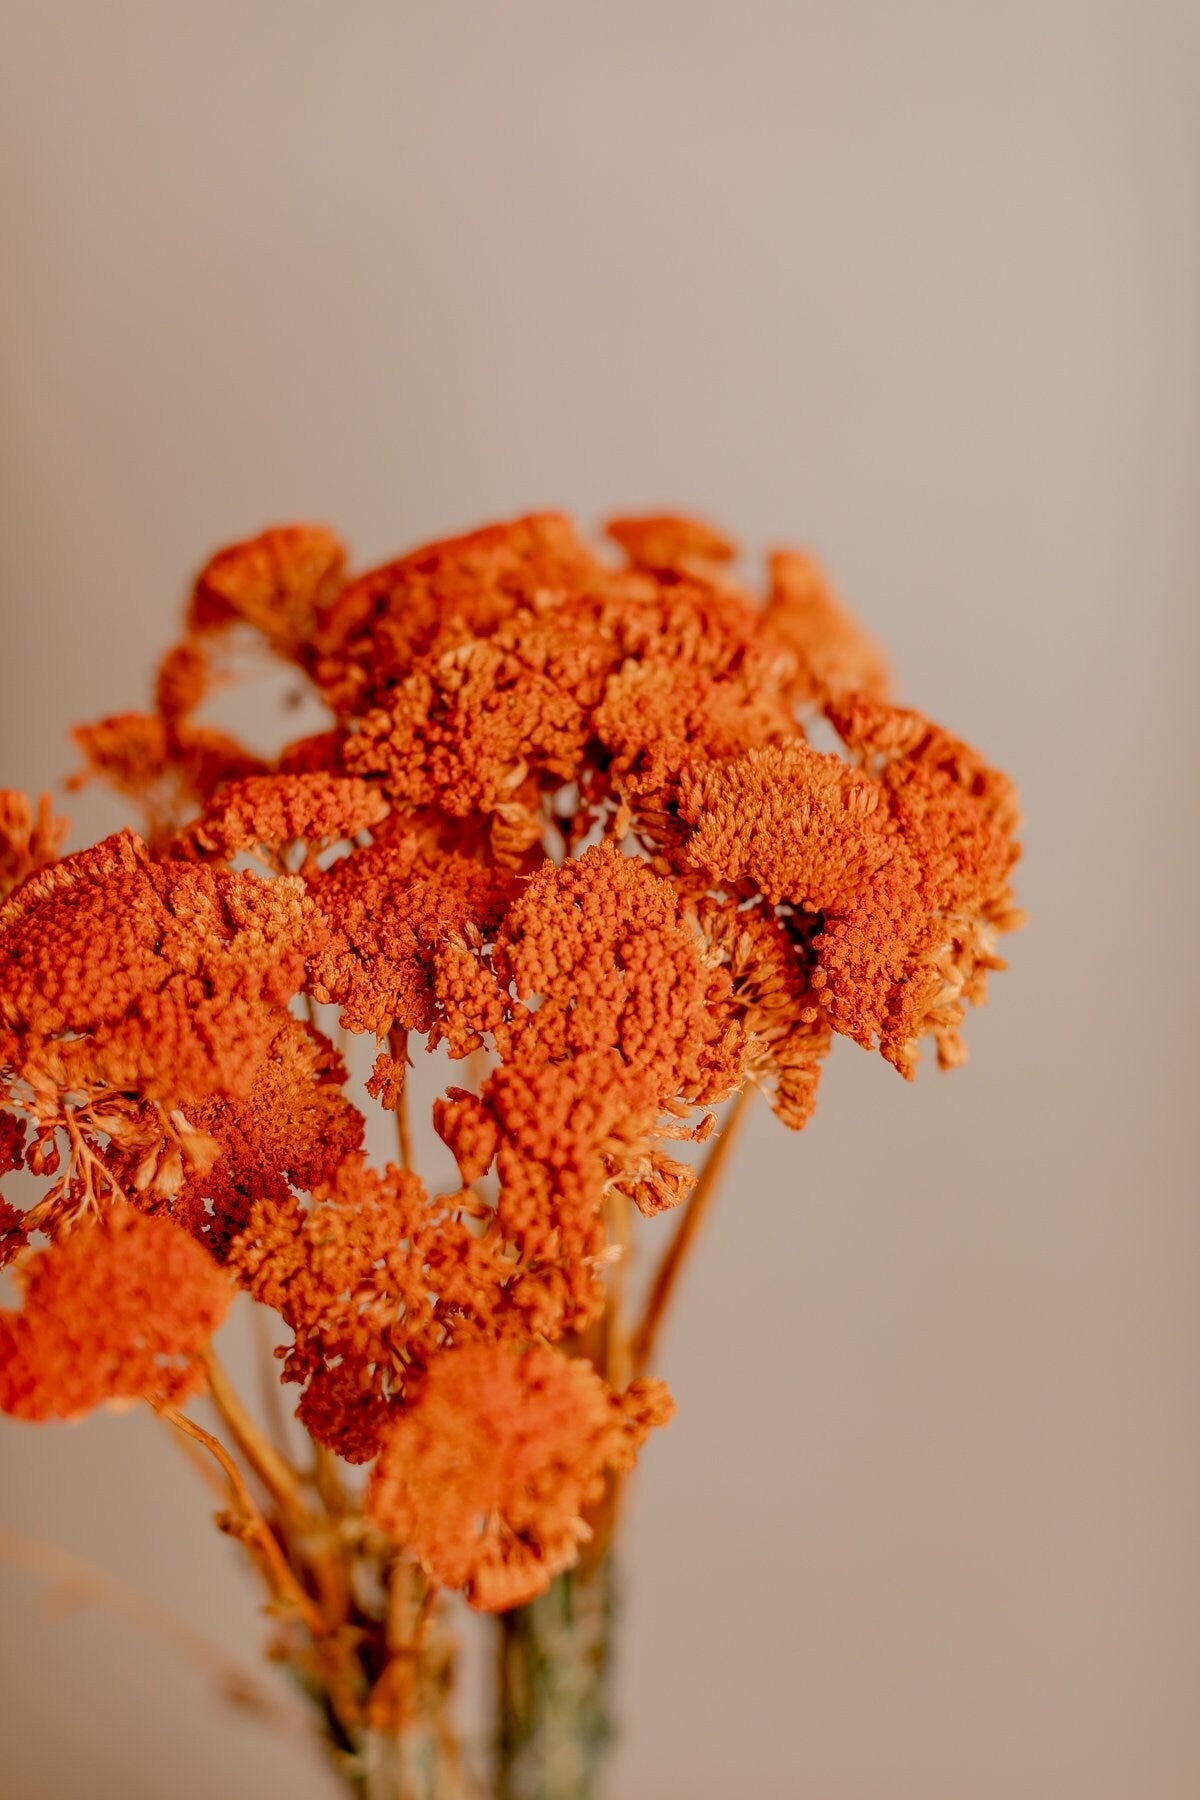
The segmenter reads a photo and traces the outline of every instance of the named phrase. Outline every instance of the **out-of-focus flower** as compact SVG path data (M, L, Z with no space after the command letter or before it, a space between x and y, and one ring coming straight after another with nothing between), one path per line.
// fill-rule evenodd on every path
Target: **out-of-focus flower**
M675 1409L661 1382L637 1381L621 1395L614 1393L590 1365L540 1345L526 1349L481 1345L438 1360L414 1401L390 1431L372 1477L367 1510L374 1521L413 1549L434 1581L464 1590L473 1607L498 1612L527 1602L546 1589L554 1575L571 1566L591 1534L584 1513L602 1494L606 1472L628 1469L651 1428L667 1422Z
M79 1226L20 1267L23 1303L19 1310L0 1312L0 1409L24 1419L75 1418L106 1402L145 1400L174 1407L205 1385L201 1355L227 1312L234 1290L205 1251L175 1224L118 1204L108 1208L103 1218Z

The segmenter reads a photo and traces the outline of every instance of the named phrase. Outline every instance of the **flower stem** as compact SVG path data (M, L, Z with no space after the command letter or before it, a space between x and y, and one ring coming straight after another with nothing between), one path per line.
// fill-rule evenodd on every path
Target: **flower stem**
M204 1354L210 1396L239 1450L276 1505L293 1520L303 1519L308 1511L297 1473L254 1422L211 1346Z
M613 1734L610 1694L612 1628L615 1614L613 1560L608 1553L592 1565L561 1574L542 1597L499 1617L499 1718L496 1800L599 1800L604 1762Z
M696 1185L687 1201L654 1277L644 1313L633 1339L632 1352L633 1373L640 1376L651 1365L671 1299L684 1265L710 1209L724 1165L735 1139L738 1125L745 1118L750 1090L742 1088L732 1101L721 1132L709 1153Z
M0 1559L49 1584L57 1601L80 1607L95 1603L122 1617L205 1676L213 1680L223 1696L249 1714L293 1737L309 1730L309 1718L294 1705L279 1697L254 1669L244 1665L168 1611L106 1572L55 1546L3 1528L0 1532Z
M388 1036L389 1052L402 1071L398 1079L395 1112L398 1151L401 1168L412 1169L413 1158L407 1096L408 1044L408 1031L399 1027L394 1027Z

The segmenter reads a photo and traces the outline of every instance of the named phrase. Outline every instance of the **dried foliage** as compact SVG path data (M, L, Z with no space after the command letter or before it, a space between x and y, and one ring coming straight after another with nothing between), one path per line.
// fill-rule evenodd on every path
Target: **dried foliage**
M367 1626L315 1551L312 1518L337 1512L333 1457L373 1464L362 1517L391 1576L402 1567L491 1611L529 1602L578 1557L644 1439L672 1410L661 1384L630 1380L629 1217L684 1206L697 1177L684 1148L712 1134L721 1102L751 1084L792 1129L807 1124L834 1037L876 1049L907 1078L927 1038L943 1067L961 1062L964 1007L982 1000L999 936L1019 922L1010 887L1018 816L1012 786L962 742L888 699L885 665L805 555L777 553L762 602L733 578L734 546L707 525L671 516L613 521L622 560L593 551L560 515L537 515L436 544L347 581L341 544L325 529L286 526L220 552L196 579L183 638L161 662L153 712L116 715L77 732L86 770L139 804L142 828L60 859L62 825L10 792L0 806L0 1172L24 1168L47 1184L27 1210L0 1201L0 1250L17 1264L24 1303L0 1322L5 1359L0 1405L32 1418L140 1397L171 1413L216 1368L207 1341L239 1287L278 1314L288 1334L281 1370L318 1452L320 1505L214 1378L214 1396L274 1511L301 1597L290 1592L243 1494L238 1526L283 1608L292 1607L344 1730L417 1705L384 1651L372 1667L344 1634ZM289 663L328 706L330 727L265 762L202 720L205 701L243 665L248 651ZM433 1194L411 1168L367 1164L361 1104L403 1109L410 1056L422 1041L463 1067L433 1112L461 1185ZM340 1033L374 1040L374 1073L356 1102L340 1052L316 1026L316 1007L337 1007ZM813 747L815 720L833 726L845 755Z

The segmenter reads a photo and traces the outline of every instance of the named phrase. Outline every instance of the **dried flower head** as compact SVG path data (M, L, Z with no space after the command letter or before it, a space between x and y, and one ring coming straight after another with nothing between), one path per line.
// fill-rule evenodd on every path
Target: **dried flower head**
M375 1468L368 1498L368 1516L414 1550L433 1580L463 1590L473 1607L496 1612L527 1602L546 1589L554 1575L571 1566L591 1533L584 1514L602 1493L606 1471L630 1468L649 1430L668 1421L674 1409L661 1382L639 1381L617 1396L588 1363L536 1345L526 1350L480 1345L437 1360L413 1402L392 1428Z
M282 1378L299 1388L299 1417L322 1452L369 1464L369 1526L485 1611L525 1603L576 1558L616 1480L672 1406L659 1383L629 1380L653 1334L629 1321L627 1269L636 1221L702 1199L693 1149L714 1134L720 1105L753 1084L792 1129L809 1122L831 1042L843 1035L911 1075L925 1038L946 1067L962 1062L964 1008L983 999L999 936L1021 922L1010 891L1018 822L1012 785L948 732L890 701L884 661L801 552L776 553L761 600L737 579L735 545L707 523L666 515L612 521L608 554L591 549L560 514L537 514L432 545L347 580L342 546L326 528L286 525L219 552L196 578L183 637L161 662L152 714L118 714L77 732L90 771L139 805L147 825L60 860L61 825L17 796L1 794L0 1176L20 1168L49 1184L28 1211L0 1200L0 1251L24 1285L22 1311L3 1315L0 1405L25 1417L71 1415L111 1398L173 1405L201 1384L204 1350L235 1283L283 1321ZM204 721L209 696L266 656L288 664L328 707L329 727L261 759ZM364 1156L365 1107L396 1109L404 1165L408 1074L420 1044L453 1058L459 1075L433 1108L460 1185L438 1194L408 1165L374 1169ZM650 1308L662 1306L696 1213L689 1209L652 1285ZM305 1513L275 1461L254 1464L285 1521ZM350 1590L304 1563L300 1608ZM352 1038L367 1038L371 1075L354 1094ZM254 1542L275 1582L284 1526ZM816 748L812 725L836 734L844 755ZM321 1007L337 1008L339 1047L321 1030ZM357 1642L344 1617L322 1645Z
M50 795L42 794L35 809L26 795L15 789L0 789L0 902L31 874L56 858L67 833L67 821L54 817Z
M21 1267L24 1306L16 1312L0 1312L0 1409L24 1419L75 1418L104 1403L140 1400L175 1406L205 1385L201 1355L228 1310L234 1290L209 1257L186 1233L167 1220L149 1218L118 1203L102 1219L78 1227Z

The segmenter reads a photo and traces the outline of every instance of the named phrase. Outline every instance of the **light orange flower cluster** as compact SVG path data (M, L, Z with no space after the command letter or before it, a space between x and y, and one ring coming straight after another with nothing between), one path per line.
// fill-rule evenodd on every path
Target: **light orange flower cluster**
M56 858L67 833L66 821L54 818L50 797L43 793L35 809L26 795L14 789L0 789L0 900L6 899L9 893L31 874Z
M552 1573L570 1564L591 1533L583 1515L602 1495L605 1471L629 1469L651 1428L667 1423L674 1409L662 1382L641 1379L617 1397L586 1360L565 1358L546 1346L497 1353L485 1346L471 1346L436 1360L414 1404L402 1413L375 1465L368 1498L375 1521L416 1550L430 1573L445 1586L464 1589L472 1605L498 1612L526 1602L545 1589Z
M139 801L144 827L58 861L58 826L11 795L0 804L0 873L14 890L0 913L0 1172L22 1166L50 1182L29 1213L0 1201L0 1244L27 1274L24 1310L3 1325L14 1356L2 1403L24 1414L70 1413L120 1394L171 1402L196 1385L198 1352L236 1285L277 1311L291 1334L282 1373L303 1388L299 1414L317 1443L374 1468L367 1502L377 1525L410 1545L433 1578L493 1610L527 1600L575 1558L606 1480L670 1410L664 1393L596 1353L626 1201L650 1216L684 1203L696 1178L685 1147L712 1134L718 1104L751 1082L792 1128L807 1123L834 1036L876 1048L907 1077L927 1037L945 1067L961 1061L964 1006L982 999L998 936L1019 922L1010 890L1017 820L1012 786L963 743L888 699L884 663L804 555L776 554L762 601L733 578L734 546L708 526L667 515L612 523L621 562L591 550L561 515L537 515L432 546L347 581L341 544L326 529L288 526L219 553L195 583L184 637L162 662L153 713L117 715L77 733L90 773ZM326 1006L378 1051L366 1095L401 1104L411 1043L419 1038L472 1070L434 1108L462 1185L434 1196L409 1168L371 1169L344 1061L314 1021ZM255 642L308 679L331 713L330 727L264 762L203 721L203 707ZM815 749L811 721L833 727L845 755Z
M17 1311L0 1311L0 1408L21 1419L74 1418L106 1403L144 1399L175 1406L205 1385L201 1355L228 1310L233 1291L202 1246L168 1221L149 1217L119 1201L100 1219L74 1228L48 1249L33 1255L20 1271L24 1305Z

